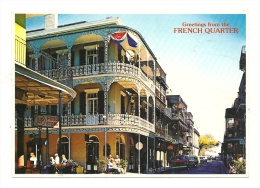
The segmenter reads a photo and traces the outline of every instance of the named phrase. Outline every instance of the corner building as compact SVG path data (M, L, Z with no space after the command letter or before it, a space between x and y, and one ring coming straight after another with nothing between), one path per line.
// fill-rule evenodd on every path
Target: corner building
M60 149L60 154L64 154L70 159L76 161L88 171L94 171L95 158L104 159L109 155L119 155L121 159L129 160L127 171L137 172L140 163L140 170L144 171L151 167L155 168L169 165L168 162L170 145L177 144L173 140L173 127L172 114L166 104L166 91L168 87L166 83L166 74L159 64L155 56L142 36L138 31L123 25L122 21L118 18L109 17L102 20L91 22L81 22L58 26L54 23L57 22L55 15L45 15L45 28L33 31L27 31L27 37L26 66L53 80L67 81L67 77L72 77L73 81L69 83L77 94L73 101L65 103L61 106L48 103L48 92L43 96L47 101L39 106L34 105L25 112L26 119L24 131L25 152L29 157L29 152L37 150L36 145L32 143L34 136L40 133L35 123L35 117L41 115L62 116L59 125L47 130L41 129L41 137L49 143L49 147L42 143L41 153L44 165L49 162L47 156L51 156ZM141 149L137 149L139 141Z

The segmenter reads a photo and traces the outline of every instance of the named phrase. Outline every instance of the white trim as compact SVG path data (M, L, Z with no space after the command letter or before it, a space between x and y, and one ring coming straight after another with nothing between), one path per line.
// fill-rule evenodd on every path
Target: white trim
M121 92L121 96L122 94L125 98L126 97L126 93L123 92L123 91L119 91Z
M84 46L84 49L87 50L91 50L96 49L97 46L98 48L98 45L90 45L88 46Z
M99 89L84 89L84 90L87 94L92 93L98 93Z
M56 53L60 55L61 54L67 54L68 53L68 49L64 49L60 50L57 50Z

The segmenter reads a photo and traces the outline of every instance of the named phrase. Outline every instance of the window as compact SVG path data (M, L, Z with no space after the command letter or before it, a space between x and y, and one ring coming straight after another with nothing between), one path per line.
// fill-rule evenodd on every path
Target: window
M87 95L88 105L88 113L91 115L98 114L98 93L91 93Z
M61 139L61 154L63 154L67 157L65 158L69 158L69 139L65 136L64 135ZM57 153L59 150L59 140L58 138L57 145Z
M87 164L94 163L95 161L95 157L99 158L99 140L96 136L92 136L89 138L89 142L86 142L86 149L87 147L86 158Z
M59 67L66 67L68 63L68 49L65 49L61 50L57 50L56 52L58 55Z
M122 159L125 159L125 144L123 143L121 138L117 138L115 138L120 140L118 141L117 139L116 144L116 155L120 155L118 156Z
M82 105L85 105L87 111L86 114L89 115L103 114L104 112L104 91L99 91L99 89L85 89L86 99L86 103L82 103Z
M87 64L90 65L97 64L97 59L98 57L97 50L95 49L91 50L88 50L87 53Z

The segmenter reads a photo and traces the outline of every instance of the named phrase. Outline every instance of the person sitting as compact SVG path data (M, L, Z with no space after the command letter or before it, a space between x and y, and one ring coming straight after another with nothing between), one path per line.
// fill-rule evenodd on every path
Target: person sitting
M50 159L50 164L53 166L55 166L56 162L55 163L54 157L51 156Z
M64 154L62 156L61 165L62 163L65 167L66 166L67 160Z
M115 162L117 167L121 166L120 165L120 159L118 155L117 154L114 160Z
M117 173L124 173L124 172L123 168L119 167L119 165L117 165L116 161L115 163L115 159L112 159L112 164L114 169L116 169ZM119 160L120 160L120 159L119 158ZM120 163L119 162L119 164L120 164Z
M148 174L154 174L153 168L151 166L148 171Z
M112 155L109 155L107 159L108 163L109 161L110 163L113 158Z
M116 174L120 174L119 168L117 167L115 161L114 163L114 159L111 159L110 161L109 159L106 170L107 172L111 172Z
M37 163L37 159L34 153L33 152L29 155L31 155L30 159L31 163L31 168L36 168Z
M48 165L46 165L49 170L50 175L51 174L54 174L55 172L55 164L56 164L54 159L51 155L50 160L50 164Z

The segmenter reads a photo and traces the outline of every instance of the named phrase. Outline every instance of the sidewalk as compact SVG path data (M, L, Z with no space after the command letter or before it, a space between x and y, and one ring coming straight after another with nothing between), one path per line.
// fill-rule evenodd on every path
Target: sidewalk
M229 174L229 171L224 164L222 160L221 162L222 163L221 168L221 172L223 172L225 174Z

